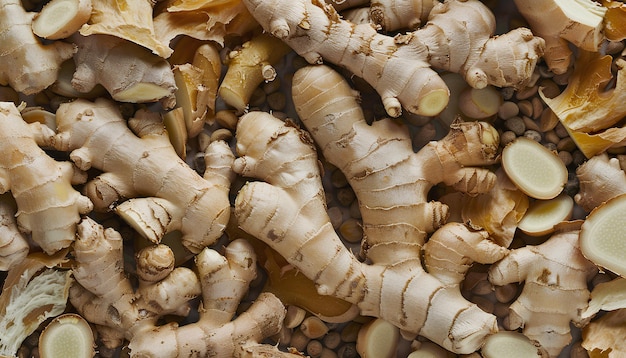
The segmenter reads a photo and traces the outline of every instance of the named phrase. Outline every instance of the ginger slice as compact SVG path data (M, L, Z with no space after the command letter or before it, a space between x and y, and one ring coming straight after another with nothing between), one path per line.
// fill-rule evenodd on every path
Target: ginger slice
M554 232L554 226L563 221L569 220L573 211L574 201L569 195L563 193L552 199L543 201L535 201L529 206L528 210L518 224L518 228L525 233L532 236L539 236L548 234Z
M357 338L356 345L357 352L363 357L370 357L391 358L396 356L396 351L400 336L400 330L389 322L381 318L377 318L363 326L359 331Z
M88 322L78 314L69 313L58 316L50 322L42 332L39 338L39 351L42 357L63 357L89 358L95 355L94 345L95 346L93 333Z
M484 345L481 350L481 353L484 358L492 358L503 357L518 358L541 357L546 357L547 355L537 343L533 342L521 333L512 331L501 331L487 338Z
M52 0L44 6L40 12L35 17L32 24L33 33L43 38L52 40L65 38L78 31L83 24L87 23L91 15L92 9L92 4L91 0Z
M551 199L560 194L567 181L568 177L568 173L567 169L561 160L552 152L537 142L527 138L519 137L504 148L502 152L502 165L506 173L514 184L522 191L528 195L536 199Z
M580 234L580 239L581 251L585 257L599 266L609 270L622 276L626 276L626 263L623 259L626 252L626 222L623 218L623 214L626 209L626 194L622 194L611 199L595 209L590 213L582 226Z

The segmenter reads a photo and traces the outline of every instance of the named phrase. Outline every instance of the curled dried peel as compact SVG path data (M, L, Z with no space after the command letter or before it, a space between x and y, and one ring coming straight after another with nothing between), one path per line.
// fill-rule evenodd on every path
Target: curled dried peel
M626 222L624 219L624 213L626 210L626 194L622 194L607 201L603 204L592 211L583 224L580 233L580 239L581 251L585 257L599 266L609 270L626 278L626 263L623 258L626 254Z
M626 114L626 70L623 69L626 63L623 59L616 62L618 70L614 89L604 89L612 79L611 69L612 59L610 55L603 56L598 53L581 50L567 87L560 95L554 98L549 98L540 91L541 97L557 116L581 150L588 158L611 147L623 145L626 140L626 129L614 127Z
M91 2L93 7L89 21L81 27L80 33L85 36L95 34L103 34L115 36L138 44L150 50L161 57L166 58L170 56L173 51L168 47L169 41L163 41L156 36L156 28L153 21L152 15L153 13L152 2L144 0L134 1L99 0Z
M626 309L621 309L609 312L605 315L597 320L591 322L584 328L582 338L582 345L589 353L590 357L602 357L615 358L624 356L626 353L626 342L623 337L626 335L626 325L623 324L626 319Z
M519 137L504 148L502 152L502 164L503 168L510 179L521 191L534 198L539 199L551 199L560 194L568 179L568 172L562 161L552 152L537 142L527 138Z
M155 11L154 24L156 37L163 43L168 43L179 35L185 35L202 40L211 40L223 45L225 36L232 34L243 34L259 26L244 5L240 0L187 1L174 0L160 2Z

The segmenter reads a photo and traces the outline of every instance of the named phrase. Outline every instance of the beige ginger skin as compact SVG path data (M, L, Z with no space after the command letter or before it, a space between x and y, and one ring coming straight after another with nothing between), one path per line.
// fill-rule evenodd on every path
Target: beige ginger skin
M388 114L393 117L398 117L403 107L410 112L430 116L436 115L444 109L448 102L449 90L441 78L431 67L461 73L470 85L477 88L482 88L488 85L521 87L526 83L543 51L544 43L542 39L534 37L528 29L520 28L498 37L492 37L495 26L495 18L486 6L477 0L449 1L435 6L430 13L429 20L425 26L413 32L393 37L380 34L369 24L356 25L342 19L333 7L318 0L275 0L271 1L243 0L249 10L265 30L284 41L311 64L318 64L324 61L340 65L367 81L379 93Z
M252 247L241 239L228 245L224 256L211 249L207 248L197 255L195 261L198 277L191 269L183 267L174 268L174 256L166 245L149 246L137 254L138 289L134 289L123 268L123 243L121 235L111 228L105 229L91 219L86 219L78 226L78 239L75 246L76 266L74 275L78 284L73 285L70 291L70 300L77 310L98 328L100 338L112 348L118 347L126 338L129 342L128 347L132 357L162 357L201 356L246 357L255 356L278 357L295 357L291 354L278 351L276 347L259 343L280 330L285 311L281 301L271 294L261 294L248 310L233 320L233 316L256 273L256 258ZM202 293L202 307L198 322L180 326L175 323L158 325L159 318L168 314L185 315L189 313L188 301Z
M70 43L56 42L44 46L31 30L31 24L36 13L29 13L24 10L19 0L6 0L0 7L0 61L3 65L0 69L0 84L9 85L17 91L29 95L42 91L55 82L61 63L73 56L76 51L76 47ZM6 65L19 62L20 66Z
M521 327L523 333L532 340L536 340L551 357L556 357L571 341L570 322L580 327L589 321L581 317L582 312L586 309L589 298L588 282L597 272L597 266L585 258L581 253L578 241L580 223L564 223L546 242L536 246L529 245L512 251L508 256L491 266L489 270L489 281L496 285L505 285L512 282L524 282L522 293L510 306L508 320L508 329L513 330Z
M86 193L92 199L97 210L106 211L112 208L149 240L158 243L165 233L179 230L182 235L181 240L186 248L193 253L197 253L220 237L229 219L230 207L228 196L231 181L234 175L230 167L235 157L224 141L214 142L208 149L205 157L207 169L203 177L199 175L178 156L170 143L159 117L155 118L146 112L136 114L136 118L128 123L138 131L145 131L137 136L129 128L114 102L102 98L92 102L81 99L61 105L57 113L58 134L52 139L56 149L70 152L70 158L83 170L94 168L104 172L86 184Z
M90 200L74 189L76 169L70 162L59 162L50 157L38 144L44 145L53 133L39 122L28 124L23 120L18 110L12 102L0 102L0 152L4 153L0 158L0 193L10 191L15 200L17 207L16 219L19 230L30 235L33 241L49 255L69 246L74 241L76 224L80 221L80 216L91 211L93 206Z
M306 276L316 282L319 293L339 297L358 306L362 314L383 318L410 334L420 334L454 352L471 353L478 349L486 336L496 331L495 317L486 313L462 297L458 289L447 289L443 283L423 270L418 260L393 256L393 262L368 265L361 262L345 247L335 232L325 211L325 203L314 145L305 133L263 112L251 112L241 117L237 131L237 150L240 156L235 162L234 170L244 176L259 178L265 181L248 182L239 192L235 201L235 213L239 224L244 230L266 242ZM447 307L438 310L433 307Z

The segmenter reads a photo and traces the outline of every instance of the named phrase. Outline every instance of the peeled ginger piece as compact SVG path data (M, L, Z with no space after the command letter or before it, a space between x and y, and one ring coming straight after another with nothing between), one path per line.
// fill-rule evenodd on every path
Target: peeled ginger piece
M626 194L622 194L607 201L595 209L590 213L581 227L580 238L581 251L586 258L599 266L609 270L626 278L626 262L624 258L626 255L626 220L624 220L624 212L626 212Z
M548 234L553 232L556 225L563 221L569 220L572 214L574 206L574 201L569 195L562 193L555 198L548 200L538 200L532 203L518 224L518 228L523 232L532 236L539 236Z
M523 137L518 137L504 148L502 152L502 166L511 181L523 192L527 195L536 199L541 199L545 200L554 198L560 194L567 182L568 176L568 170L558 156L539 143L530 139Z

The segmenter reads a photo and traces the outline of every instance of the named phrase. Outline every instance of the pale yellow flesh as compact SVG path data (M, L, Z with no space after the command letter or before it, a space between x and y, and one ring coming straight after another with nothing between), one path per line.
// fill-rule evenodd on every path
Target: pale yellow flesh
M40 336L39 346L39 350L42 357L86 358L93 357L94 353L94 340L92 331L88 323L81 317L75 314L64 314L53 320L46 328Z
M513 183L524 193L536 199L551 199L559 195L567 182L568 170L558 156L540 144L530 139L522 137L519 137L504 148L502 154L502 165L506 173Z
M537 236L548 234L554 231L554 226L561 222L570 219L574 205L574 200L568 195L563 193L553 199L537 201L534 201L518 224L518 228L528 235Z
M581 228L580 239L581 251L586 258L598 265L626 278L626 262L624 258L626 255L626 220L624 220L624 212L626 212L626 194L622 194L606 202L592 211L583 224Z
M487 338L481 351L483 358L499 358L503 357L514 358L522 358L541 357L540 350L527 338L523 334L516 332L501 331L501 332L492 335Z

